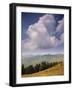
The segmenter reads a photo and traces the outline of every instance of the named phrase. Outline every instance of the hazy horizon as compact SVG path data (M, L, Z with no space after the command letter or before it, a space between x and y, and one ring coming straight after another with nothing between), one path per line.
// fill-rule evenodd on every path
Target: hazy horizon
M56 53L52 53L46 52L48 53L26 53L22 54L22 57L29 57L34 56L38 56L51 55L64 55L64 53L62 52L58 53L54 52Z

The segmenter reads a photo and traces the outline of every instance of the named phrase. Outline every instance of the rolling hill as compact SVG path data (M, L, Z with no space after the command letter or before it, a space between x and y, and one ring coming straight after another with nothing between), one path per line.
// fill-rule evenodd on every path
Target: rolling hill
M64 75L64 63L63 62L58 64L57 65L50 68L36 73L30 74L28 74L22 75L22 78L28 77L32 77L45 76L53 76Z

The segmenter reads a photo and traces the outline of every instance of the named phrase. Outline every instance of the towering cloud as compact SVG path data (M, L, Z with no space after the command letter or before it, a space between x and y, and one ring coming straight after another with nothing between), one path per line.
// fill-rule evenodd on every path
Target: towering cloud
M41 50L45 49L54 48L62 44L63 42L64 44L64 19L63 19L58 22L58 26L57 23L53 15L49 15L47 14L39 18L39 20L35 23L29 26L27 32L25 33L29 36L28 37L27 39L22 40L22 50L28 51Z

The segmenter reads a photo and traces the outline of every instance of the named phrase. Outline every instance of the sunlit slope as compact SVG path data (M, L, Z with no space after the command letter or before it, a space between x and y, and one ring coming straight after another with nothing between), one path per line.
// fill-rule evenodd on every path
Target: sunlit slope
M63 62L61 63L57 64L59 65L53 66L53 67L39 72L31 74L22 75L22 77L32 77L45 76L51 76L64 75L64 63Z

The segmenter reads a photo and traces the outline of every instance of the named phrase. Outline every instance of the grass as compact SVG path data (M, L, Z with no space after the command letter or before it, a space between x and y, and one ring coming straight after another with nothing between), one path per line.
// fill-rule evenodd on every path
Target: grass
M26 74L22 75L22 78L27 77L33 77L46 76L53 76L64 75L64 63L62 63L64 62L60 63L50 68L36 73L30 74Z

